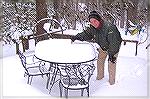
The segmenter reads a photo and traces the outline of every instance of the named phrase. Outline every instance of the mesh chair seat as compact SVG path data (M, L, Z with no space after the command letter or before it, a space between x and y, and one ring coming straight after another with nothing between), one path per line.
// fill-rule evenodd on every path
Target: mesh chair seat
M25 73L29 73L28 74L33 76L37 75L41 75L44 74L42 75L47 74L49 73L48 69L47 71L45 67L44 71L40 69L39 71L40 66L35 66L33 67L29 67L27 68L28 72ZM44 68L43 66L42 68Z
M71 79L67 78L64 78L60 80L63 80L61 81L64 87L73 89L77 89L82 88L80 89L87 87L88 87L88 82L84 81L85 82L79 80L81 79L78 78L69 78Z

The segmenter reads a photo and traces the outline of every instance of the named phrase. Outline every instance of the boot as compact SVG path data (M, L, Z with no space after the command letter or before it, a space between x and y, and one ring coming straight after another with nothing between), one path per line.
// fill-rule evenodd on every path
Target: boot
M111 85L115 84L115 80L116 70L116 63L113 63L109 61L108 66L109 77L109 81L110 85Z

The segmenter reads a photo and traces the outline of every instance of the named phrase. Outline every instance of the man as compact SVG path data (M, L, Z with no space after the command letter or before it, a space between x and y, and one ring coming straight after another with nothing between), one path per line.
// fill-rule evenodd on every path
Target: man
M116 66L116 62L119 50L121 45L122 39L120 33L115 25L112 24L103 20L100 16L96 11L91 11L89 17L88 16L90 23L90 27L85 30L81 33L79 33L71 38L72 42L74 42L76 40L85 41L94 39L97 44L99 44L100 48L98 49L99 53L97 63L97 78L95 79L99 80L103 78L104 76L104 64L107 56L108 54L108 63L109 81L110 85L111 85L115 84Z

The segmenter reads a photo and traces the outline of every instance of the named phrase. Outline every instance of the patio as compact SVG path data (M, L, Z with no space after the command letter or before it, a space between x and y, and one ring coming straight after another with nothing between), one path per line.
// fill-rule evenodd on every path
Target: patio
M109 85L107 81L108 81L107 62L106 64L105 71L105 75L104 79L100 80L96 80L96 68L90 80L90 96L93 97L104 97L113 96L118 97L116 96L127 97L137 96L135 97L142 96L147 96L147 80L147 64L148 66L147 59L147 51L145 48L146 44L139 45L138 50L139 51L137 56L135 56L135 50L133 50L133 43L128 43L125 45L122 44L119 55L117 67L116 84L111 86ZM2 60L2 74L1 72L2 78L2 95L4 98L13 97L32 97L40 97L45 98L50 96L58 98L59 96L59 90L58 83L54 84L54 86L52 89L50 95L49 92L45 87L46 83L46 78L38 77L33 78L32 85L30 85L26 83L27 79L22 75L24 75L24 71L21 65L20 59L19 59L18 55L12 55L14 56L5 57L0 59L1 62ZM69 91L69 96L80 96L80 91ZM96 60L95 62L95 67L96 65Z

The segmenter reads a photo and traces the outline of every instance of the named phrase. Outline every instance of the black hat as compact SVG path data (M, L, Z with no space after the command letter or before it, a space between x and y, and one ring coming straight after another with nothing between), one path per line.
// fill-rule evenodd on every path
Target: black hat
M98 21L102 20L99 14L95 11L91 11L88 17L90 21L91 18L94 18L98 20Z

